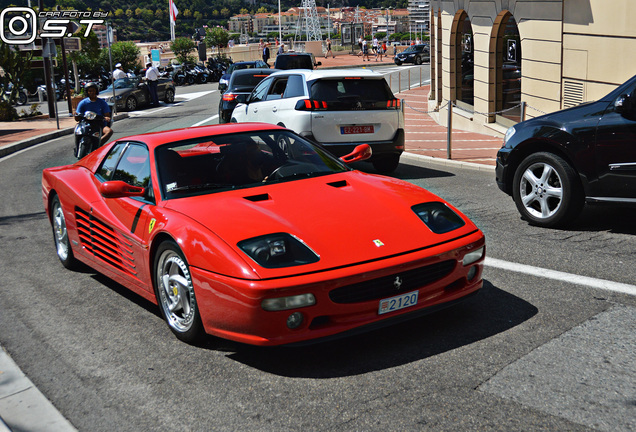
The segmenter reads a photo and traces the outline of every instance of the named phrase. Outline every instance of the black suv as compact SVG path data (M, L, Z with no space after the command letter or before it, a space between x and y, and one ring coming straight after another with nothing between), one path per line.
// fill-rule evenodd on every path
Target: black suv
M426 62L430 61L430 52L429 47L425 44L419 44L410 46L402 52L395 55L394 60L395 64L399 66L403 63L412 63L416 65L419 65L426 61Z
M512 196L522 217L532 224L547 227L560 225L575 219L585 203L613 203L636 204L636 75L599 101L587 103L522 122L508 129L503 146L497 154L496 181L501 190Z
M316 62L313 53L306 53L288 52L286 53L278 54L275 60L274 69L284 70L295 69L307 69L312 70L321 65L321 62Z

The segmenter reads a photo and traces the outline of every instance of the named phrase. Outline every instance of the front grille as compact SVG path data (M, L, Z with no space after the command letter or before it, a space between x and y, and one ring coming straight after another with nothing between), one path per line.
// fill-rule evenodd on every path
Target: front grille
M335 303L354 303L391 297L397 295L421 288L445 277L452 272L456 264L456 260L449 260L411 270L363 282L334 289L329 294L330 299ZM402 282L398 290L395 283L398 276Z

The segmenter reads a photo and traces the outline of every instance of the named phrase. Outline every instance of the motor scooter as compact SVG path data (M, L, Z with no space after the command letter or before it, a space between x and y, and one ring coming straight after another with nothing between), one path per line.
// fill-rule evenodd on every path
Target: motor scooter
M75 147L74 154L77 159L81 159L91 152L95 150L101 146L101 142L103 127L103 123L104 117L92 111L86 111L77 125L76 125L74 133L75 137Z

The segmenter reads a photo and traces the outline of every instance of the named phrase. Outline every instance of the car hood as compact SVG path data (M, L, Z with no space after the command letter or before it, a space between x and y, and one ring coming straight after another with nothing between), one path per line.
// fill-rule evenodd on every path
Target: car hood
M203 225L220 237L249 262L260 277L278 277L292 274L319 271L380 259L422 249L466 235L478 229L474 224L458 212L466 223L463 227L445 234L433 234L410 207L419 203L444 200L417 186L400 180L353 171L313 178L188 198L166 201L165 207L185 214ZM236 245L240 241L263 235L284 232L296 236L321 257L316 263L282 269L264 269L249 259Z

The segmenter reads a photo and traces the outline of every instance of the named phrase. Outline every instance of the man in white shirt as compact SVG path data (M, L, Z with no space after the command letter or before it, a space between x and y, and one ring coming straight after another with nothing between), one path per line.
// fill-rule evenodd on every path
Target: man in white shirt
M157 69L153 66L151 62L146 63L146 72L145 76L149 90L152 103L152 106L159 106L158 98L157 89L159 74Z
M115 71L113 73L113 77L115 80L125 78L127 78L127 75L123 70L121 63L117 63L115 67L116 67Z

